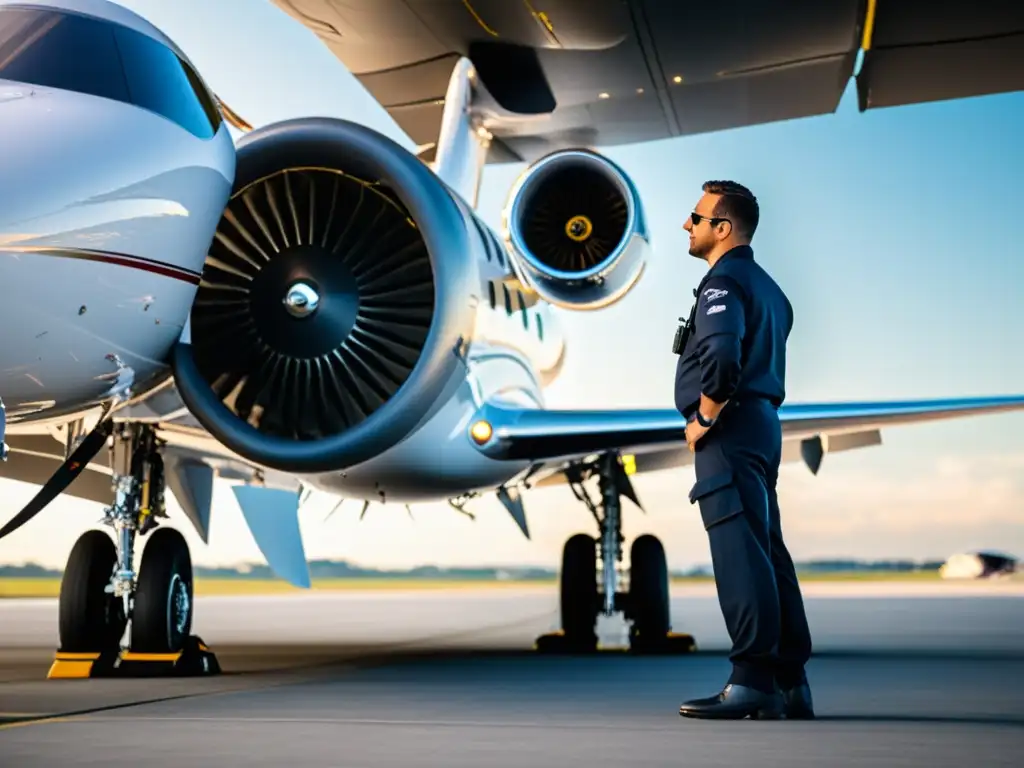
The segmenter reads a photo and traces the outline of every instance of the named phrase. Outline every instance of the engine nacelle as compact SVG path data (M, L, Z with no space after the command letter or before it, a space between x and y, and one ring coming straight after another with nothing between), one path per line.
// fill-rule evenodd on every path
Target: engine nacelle
M539 160L527 169L513 186L503 216L503 235L524 280L544 300L566 309L591 310L609 306L624 297L638 281L644 269L650 248L650 241L641 199L629 176L611 160L589 150L576 149L556 152Z
M407 437L442 401L454 377L464 376L459 350L472 333L471 298L480 291L466 215L434 174L403 147L371 129L344 120L308 118L281 122L248 133L238 143L235 185L208 255L190 318L190 342L177 345L173 360L174 380L185 405L214 437L243 458L273 469L304 475L338 471L370 459Z

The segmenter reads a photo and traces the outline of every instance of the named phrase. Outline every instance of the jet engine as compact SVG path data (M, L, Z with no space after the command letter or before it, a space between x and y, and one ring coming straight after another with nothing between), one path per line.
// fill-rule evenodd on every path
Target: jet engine
M566 309L593 310L614 304L630 291L642 274L650 247L649 237L640 195L626 173L609 159L589 150L575 149L556 152L539 160L527 169L512 188L503 216L503 234L523 280L544 300Z
M374 457L404 439L445 400L452 382L464 376L459 352L472 331L471 297L480 292L467 216L472 216L416 157L388 138L359 124L327 118L307 118L277 123L248 133L238 142L235 185L209 250L186 336L174 351L173 366L177 389L194 416L212 435L241 457L273 469L300 474L339 471Z

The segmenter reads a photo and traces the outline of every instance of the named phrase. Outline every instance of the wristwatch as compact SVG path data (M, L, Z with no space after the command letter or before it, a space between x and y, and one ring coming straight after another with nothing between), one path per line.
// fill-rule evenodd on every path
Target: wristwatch
M702 414L698 408L695 413L695 419L700 426L706 429L710 428L715 424L715 419L707 420Z

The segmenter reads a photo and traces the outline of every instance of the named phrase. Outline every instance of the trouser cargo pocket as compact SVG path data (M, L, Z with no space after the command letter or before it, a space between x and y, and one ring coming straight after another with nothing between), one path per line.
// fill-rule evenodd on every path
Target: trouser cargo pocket
M733 472L727 471L698 480L691 489L689 496L691 504L698 503L703 524L706 530L738 515L743 511L742 499L734 483Z

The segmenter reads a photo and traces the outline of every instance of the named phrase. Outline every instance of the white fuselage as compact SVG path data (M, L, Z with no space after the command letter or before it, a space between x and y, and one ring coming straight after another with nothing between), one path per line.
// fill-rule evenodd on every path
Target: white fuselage
M0 345L0 389L11 432L24 422L65 421L102 403L114 391L131 383L140 392L167 376L166 360L188 317L211 239L229 196L235 169L234 145L225 123L209 136L199 136L166 116L136 104L72 90L0 79L0 268L2 341ZM28 57L42 67L50 56L46 34L53 36L52 47L62 45L63 24L94 23L93 17L73 15L43 25L38 17L48 9L10 10L3 2L5 33L11 45L22 36ZM142 27L134 48L121 47L121 59L140 66L156 56L175 56L173 45L152 28ZM131 95L189 117L188 92L159 93L159 82L149 80L150 92L138 86ZM120 12L116 6L75 0L75 12ZM60 79L64 73L36 69L40 78ZM10 58L4 71L19 73L17 56ZM123 24L140 26L140 20L124 12ZM96 56L106 51L100 40Z

